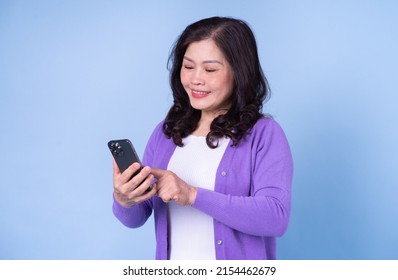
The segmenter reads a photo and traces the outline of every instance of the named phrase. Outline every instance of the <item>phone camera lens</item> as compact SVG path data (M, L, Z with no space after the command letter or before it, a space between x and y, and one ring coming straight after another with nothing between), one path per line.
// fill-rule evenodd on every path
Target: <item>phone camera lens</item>
M117 142L111 142L109 146L111 151L113 155L119 157L124 155L123 147Z

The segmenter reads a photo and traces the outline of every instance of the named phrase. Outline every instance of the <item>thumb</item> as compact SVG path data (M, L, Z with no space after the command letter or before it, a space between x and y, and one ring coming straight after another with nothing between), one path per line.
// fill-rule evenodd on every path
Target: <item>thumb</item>
M118 174L122 174L121 173L118 166L117 165L117 164L114 158L112 156L113 166L114 173Z

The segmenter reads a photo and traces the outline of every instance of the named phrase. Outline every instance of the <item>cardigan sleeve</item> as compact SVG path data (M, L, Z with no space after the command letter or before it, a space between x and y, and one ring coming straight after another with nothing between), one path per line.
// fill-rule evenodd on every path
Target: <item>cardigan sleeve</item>
M137 228L143 225L147 220L150 216L152 212L152 208L150 200L145 201L141 203L128 208L121 205L114 199L113 205L112 209L115 216L122 224L130 228Z
M292 176L293 172L293 163L289 145L283 131L276 122L271 121L262 129L258 129L252 133L250 143L236 148L241 150L236 153L240 155L251 153L249 169L251 173L249 184L241 179L249 177L236 174L225 179L227 183L224 193L202 189L198 189L194 207L213 217L216 221L236 230L247 234L259 236L280 236L286 231L290 214ZM236 189L244 187L250 188L249 195L234 195L228 194L228 189ZM240 170L231 169L228 173L234 172L238 174ZM218 173L215 184L221 180ZM239 165L245 166L243 159Z

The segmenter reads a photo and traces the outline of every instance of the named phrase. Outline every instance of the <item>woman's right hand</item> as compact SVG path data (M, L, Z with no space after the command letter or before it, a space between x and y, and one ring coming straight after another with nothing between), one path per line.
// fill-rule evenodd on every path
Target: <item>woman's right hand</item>
M140 172L132 178L130 177L141 167L139 163L134 163L122 173L120 171L114 159L113 162L113 177L114 193L114 197L117 202L124 207L130 207L134 205L142 202L152 197L156 193L156 189L155 184L150 191L147 191L153 181L154 177L151 173L151 168L147 166L143 168Z

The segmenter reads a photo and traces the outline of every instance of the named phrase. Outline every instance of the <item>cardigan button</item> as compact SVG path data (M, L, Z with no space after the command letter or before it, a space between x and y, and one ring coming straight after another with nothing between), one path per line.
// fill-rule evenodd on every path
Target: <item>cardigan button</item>
M227 174L227 172L226 171L222 171L221 174L222 176L226 176Z
M222 240L218 240L217 243L219 245L221 245L223 243Z

